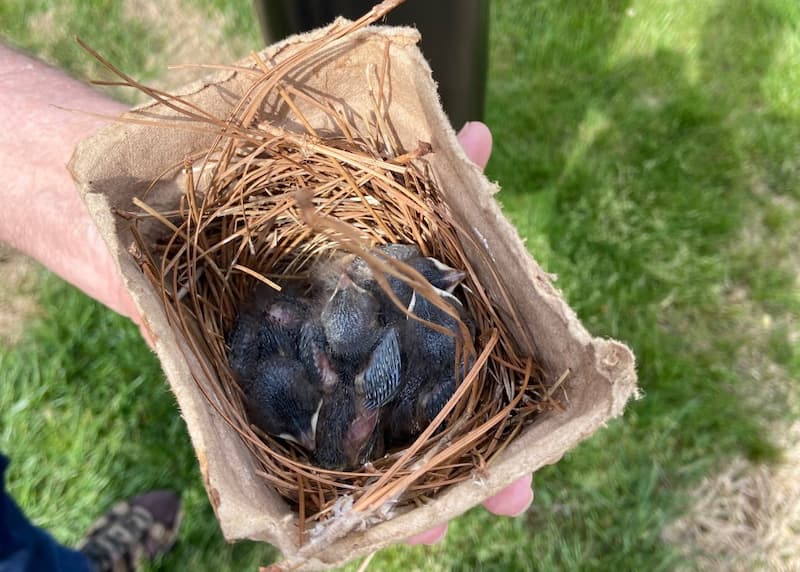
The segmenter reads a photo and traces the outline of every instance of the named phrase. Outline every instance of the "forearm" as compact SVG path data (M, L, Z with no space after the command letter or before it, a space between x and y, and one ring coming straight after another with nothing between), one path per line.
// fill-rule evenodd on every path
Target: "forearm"
M132 306L116 273L110 256L82 202L67 168L67 164L78 142L108 122L89 113L117 116L127 107L93 90L88 86L33 58L0 44L0 124L5 128L0 143L0 175L3 181L0 190L0 239L33 257L72 284L119 312L131 316Z

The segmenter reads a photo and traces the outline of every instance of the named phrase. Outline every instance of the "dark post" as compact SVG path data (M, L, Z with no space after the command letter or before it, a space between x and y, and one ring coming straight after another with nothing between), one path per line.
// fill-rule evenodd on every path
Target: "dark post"
M422 34L421 48L431 66L445 110L453 126L458 129L468 120L482 120L485 94L488 36L489 0L408 0L388 15L386 24L415 26ZM375 4L377 0L254 0L265 40L269 44L295 33L303 32L328 24L338 15L354 20L364 14Z

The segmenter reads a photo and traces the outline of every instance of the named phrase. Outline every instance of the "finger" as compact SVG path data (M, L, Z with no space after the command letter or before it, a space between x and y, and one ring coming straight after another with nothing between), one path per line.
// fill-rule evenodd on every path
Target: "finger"
M437 543L443 539L447 532L448 523L443 523L432 528L426 531L406 539L406 543L410 545L431 545Z
M527 475L514 482L496 495L484 501L484 507L492 513L503 516L518 516L526 511L533 501L532 479L532 475Z
M155 344L154 337L148 326L140 314L128 291L120 287L118 292L113 293L115 296L111 298L115 302L109 306L122 315L127 317L137 325L143 338L152 351L155 349Z
M155 351L155 340L152 333L143 323L139 325L140 332L144 340L152 351Z
M488 127L484 124L480 122L475 121L473 122L467 122L462 128L458 134L458 138L467 156L477 165L482 169L486 166L492 151L492 136Z

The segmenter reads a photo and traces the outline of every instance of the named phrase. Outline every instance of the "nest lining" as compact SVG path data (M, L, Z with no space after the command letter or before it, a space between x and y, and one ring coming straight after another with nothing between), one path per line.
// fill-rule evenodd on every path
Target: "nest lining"
M228 117L214 117L181 98L147 88L117 70L95 53L127 85L141 90L194 122L189 128L216 135L215 144L175 168L183 173L184 192L170 210L149 206L147 193L130 211L118 213L129 221L134 240L131 251L162 299L171 324L184 339L208 378L219 380L209 388L195 379L208 402L241 438L256 460L258 475L298 510L301 538L308 521L323 521L334 513L344 497L361 514L371 514L388 506L421 504L444 487L481 476L490 462L538 412L560 406L552 396L563 379L547 387L533 358L522 354L507 325L517 320L497 271L480 277L464 251L485 252L450 213L427 157L437 151L422 141L414 150L402 147L393 129L384 88L390 63L388 43L382 67L366 70L374 108L360 112L299 84L283 81L286 74L331 43L368 22L364 18L342 29L336 28L277 66L254 55L253 69L231 68L252 78L252 83ZM353 471L325 470L309 464L304 450L259 432L246 421L241 391L229 367L225 339L240 306L258 281L273 285L292 280L308 281L314 261L341 251L362 256L375 271L401 276L425 294L431 287L404 265L373 256L370 247L393 242L416 244L423 252L467 273L461 298L476 327L475 364L437 418L411 445ZM124 120L186 129L185 123L160 119L130 117ZM301 109L323 111L325 128L312 126ZM160 228L160 240L150 240L152 227ZM446 428L434 436L433 429L446 419ZM482 266L494 267L488 258Z

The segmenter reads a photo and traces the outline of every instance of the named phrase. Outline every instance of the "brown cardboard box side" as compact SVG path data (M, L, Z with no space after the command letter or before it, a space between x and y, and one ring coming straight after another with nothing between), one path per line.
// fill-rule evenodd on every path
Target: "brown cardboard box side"
M530 349L552 382L568 369L572 371L565 385L570 400L566 411L544 413L495 460L486 479L451 487L429 504L412 511L402 511L394 518L364 531L355 531L317 552L304 568L319 569L345 562L388 545L462 513L522 475L561 458L566 452L618 414L636 390L634 359L627 347L616 342L591 337L531 256L493 197L497 189L465 156L441 108L428 65L417 48L418 32L402 28L368 28L341 40L288 75L287 81L301 83L329 94L354 109L373 110L369 87L376 71L381 69L386 42L390 43L389 115L400 139L407 149L415 148L418 141L428 141L433 145L432 166L456 219L484 246L502 275L513 303L536 347ZM208 147L213 137L176 129L118 123L80 144L70 166L87 204L118 264L124 280L155 338L157 352L184 417L204 475L205 485L227 539L250 538L274 543L287 557L297 553L296 517L280 497L253 475L254 463L240 439L214 411L196 387L190 372L202 373L186 346L169 328L163 305L127 250L133 239L125 221L111 213L113 208L132 210L132 197L141 195L149 183L168 166L180 163L187 154ZM232 72L222 72L187 87L179 93L222 118L244 90L244 79ZM280 61L308 41L327 33L324 28L268 47L262 54L268 61ZM181 191L180 179L161 183L148 203L174 204ZM315 128L334 126L316 109L298 102L299 107ZM139 108L135 113L172 118L176 113L153 103ZM287 122L287 113L279 109L274 122ZM480 272L480 258L472 253L471 259Z

